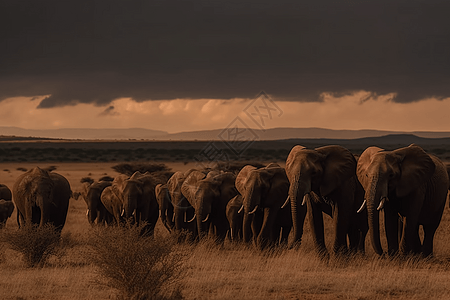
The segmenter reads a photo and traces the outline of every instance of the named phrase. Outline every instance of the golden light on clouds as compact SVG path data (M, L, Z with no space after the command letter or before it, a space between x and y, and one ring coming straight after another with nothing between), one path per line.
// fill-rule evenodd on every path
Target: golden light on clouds
M117 99L105 106L96 106L92 104L82 104L44 109L37 109L38 104L44 97L31 98L15 97L0 102L0 126L14 126L31 129L74 128L124 128L139 127L167 131L171 133L185 131L213 129L222 128L226 126L237 116L241 117L249 126L256 127L243 111L252 99L233 99L229 100L209 99L202 99L194 100L182 99L162 101L151 101L137 102L127 98ZM410 131L450 131L450 120L447 116L450 106L450 98L442 100L431 99L405 104L397 103L392 101L392 95L387 95L366 99L368 94L364 92L359 92L352 95L337 98L325 94L322 102L289 102L277 101L276 103L283 112L282 116L273 118L266 123L267 128L281 127L317 127L335 129L368 129Z

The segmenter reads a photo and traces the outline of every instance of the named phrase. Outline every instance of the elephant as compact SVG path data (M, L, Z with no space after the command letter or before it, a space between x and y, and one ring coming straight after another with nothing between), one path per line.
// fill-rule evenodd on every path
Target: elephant
M40 227L48 223L53 224L58 231L61 232L65 224L69 203L72 193L70 185L67 179L62 175L44 170L38 167L36 167L20 175L17 179L13 187L13 200L17 209L17 221L20 228L20 221L25 224L39 224Z
M110 214L101 201L101 195L104 189L112 185L112 181L99 181L91 184L87 189L86 195L84 199L87 205L87 213L86 213L88 220L91 225L98 224L104 225L112 222L113 216Z
M230 229L229 233L229 237L231 241L237 241L242 240L243 212L241 208L243 205L243 197L239 194L233 198L229 201L226 207L226 215L229 225Z
M174 222L174 230L178 235L183 230L187 231L190 235L191 240L195 239L196 235L196 223L192 222L186 222L193 218L195 213L194 209L189 203L186 198L181 191L181 187L184 181L189 175L192 172L196 169L190 169L184 172L179 171L174 173L168 180L167 185L170 197L172 204L174 208L174 214L173 218Z
M263 168L257 169L256 167L249 165L244 166L236 177L236 186L243 199L243 208L244 212L243 221L243 234L244 242L250 242L252 234L257 247L263 249L267 246L277 244L286 244L292 226L292 222L290 210L290 205L282 206L288 196L289 182L284 168L272 163Z
M195 214L191 221L196 219L198 235L199 239L206 235L210 227L218 242L222 242L225 240L229 226L226 216L226 207L229 201L238 194L235 184L236 176L230 172L220 173L216 171L212 171L207 174L199 171L192 171L184 181L181 188L182 193L195 210Z
M174 227L173 217L174 215L174 210L167 185L168 184L161 184L161 183L156 185L155 190L156 197L159 207L160 213L160 217L161 221L167 230L171 233Z
M113 222L110 223L114 223L117 225L121 225L124 221L124 220L122 216L123 206L122 202L118 195L116 194L112 188L112 186L107 186L102 192L100 198L101 202L107 211L113 218Z
M419 146L412 144L410 146L388 151L378 147L369 147L360 156L357 167L357 176L365 191L365 201L361 209L366 207L369 221L369 234L372 246L376 253L382 255L383 251L380 240L379 221L379 211L384 210L385 228L389 255L414 253L429 256L433 254L433 243L434 235L440 223L445 205L447 193L449 186L449 178L445 166L436 156L428 154ZM423 244L420 239L419 230L421 224L423 228L424 234ZM398 221L399 215L401 219L400 227ZM398 237L399 228L402 236Z
M290 202L293 222L293 244L300 244L303 233L303 225L307 212L316 249L319 254L328 255L325 243L324 233L323 212L331 216L334 222L334 231L333 254L348 252L347 235L350 241L350 250L355 251L359 250L364 251L365 236L368 230L367 220L364 219L365 214L357 214L358 208L362 205L364 192L356 177L356 159L350 151L342 146L332 145L325 146L314 149L308 149L298 144L291 149L286 161L286 172L290 182L289 197L286 202Z
M11 216L14 210L14 204L12 201L12 193L10 189L5 185L4 184L0 184L0 228L3 228L6 224L7 219Z
M121 216L126 220L131 220L132 223L135 223L139 226L142 222L146 223L144 230L145 234L152 236L158 217L158 205L155 194L155 179L148 173L143 174L138 171L128 178L122 175L117 177L112 183L111 188L113 192L122 204Z

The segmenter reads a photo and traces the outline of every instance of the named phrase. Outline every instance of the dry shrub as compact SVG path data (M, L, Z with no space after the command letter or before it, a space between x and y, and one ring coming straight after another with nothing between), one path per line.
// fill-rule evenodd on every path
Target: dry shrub
M60 232L51 224L46 224L40 227L36 224L27 224L16 231L5 231L2 236L3 242L5 242L11 249L21 253L26 266L31 268L36 267L43 267L46 263L51 255L56 254L58 245L60 241Z
M98 271L104 280L99 283L118 290L118 297L124 299L181 299L180 287L176 285L181 280L182 264L187 255L175 250L174 240L149 237L140 235L145 225L133 226L128 225L123 227L94 228L89 239L89 244L92 250L92 263L97 266Z
M94 180L90 177L84 177L80 179L80 183L85 183L85 182L90 184L94 183Z

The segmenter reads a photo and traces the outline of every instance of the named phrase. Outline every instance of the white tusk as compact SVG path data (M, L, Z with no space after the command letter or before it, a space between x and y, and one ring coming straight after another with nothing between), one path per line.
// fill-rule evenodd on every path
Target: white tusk
M206 217L203 221L202 219L202 222L206 222L209 218L209 214L208 213Z
M195 213L192 219L187 222L190 223L194 221L196 217L196 215Z
M282 209L286 207L290 201L290 197L288 196L285 202L281 207Z
M87 209L86 214L87 217L89 213L89 209Z
M386 197L383 197L381 200L379 205L377 209L379 211L383 209L384 208L384 204L386 199Z
M123 209L121 213L122 218L125 214L125 210Z
M365 198L364 201L360 208L357 210L357 213L361 213L366 207L367 203Z
M306 203L308 194L305 194L303 198L302 205L303 207Z
M133 210L132 216L134 216L136 212L136 210Z
M243 210L244 208L244 205L242 205L238 212L239 215Z
M258 209L258 205L256 205L254 209L250 212L247 214L251 215L249 214L254 214L257 210Z

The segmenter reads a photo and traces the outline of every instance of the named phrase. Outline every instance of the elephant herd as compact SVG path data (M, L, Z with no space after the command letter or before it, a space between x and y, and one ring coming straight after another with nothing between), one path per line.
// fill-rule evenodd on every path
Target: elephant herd
M135 224L145 224L143 234L153 235L158 218L169 233L175 233L181 239L200 240L207 236L213 236L219 243L228 238L234 242L252 243L260 249L282 245L293 247L299 246L302 240L304 221L308 217L316 250L321 254L326 254L323 213L333 217L333 253L364 252L365 239L368 232L373 250L379 255L383 254L380 238L380 212L384 211L384 225L389 255L415 253L427 256L433 254L433 239L442 217L449 188L449 173L445 164L436 157L426 153L421 147L414 145L389 151L376 147L369 147L358 157L342 146L332 145L309 149L298 145L292 148L286 160L285 168L273 162L262 168L246 165L237 173L200 169L191 169L184 172L177 172L166 182L161 182L150 174L137 172L131 176L121 175L114 178L102 178L98 181L84 180L82 192L74 193L74 198L83 197L87 205L87 218L90 224L119 225L128 220ZM63 228L67 214L69 199L72 195L69 183L63 176L37 167L19 176L11 192L6 186L0 185L0 226L4 225L14 208L11 197L15 204L19 226L25 222L38 224L53 223L59 230ZM423 227L424 236L422 242L419 234L419 225Z

